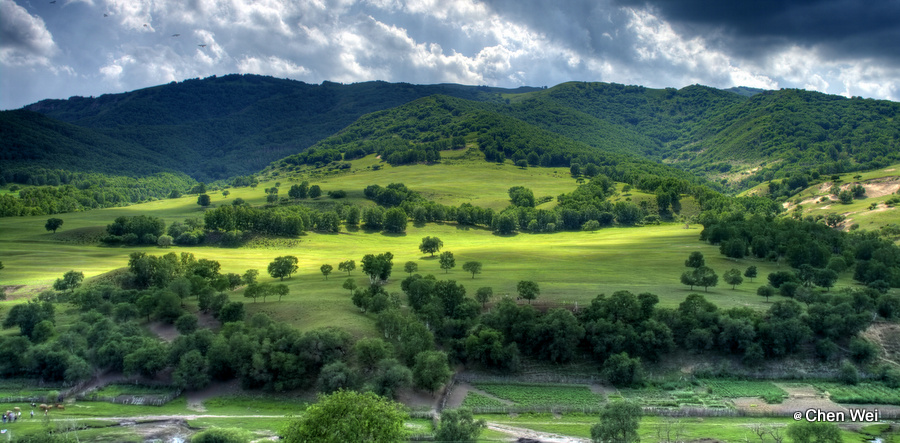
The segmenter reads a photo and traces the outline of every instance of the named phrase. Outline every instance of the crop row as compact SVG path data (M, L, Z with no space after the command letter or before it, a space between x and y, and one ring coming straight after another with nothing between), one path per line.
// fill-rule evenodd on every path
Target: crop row
M563 405L572 406L598 406L604 402L604 397L600 394L593 393L587 386L567 385L524 385L477 383L476 387L496 397L509 400L518 405L527 406Z
M900 390L890 388L880 383L861 383L857 385L846 385L837 383L825 382L815 382L813 385L818 389L829 393L830 398L837 403L864 404L887 404L900 405Z
M702 382L709 387L711 393L717 396L729 398L746 397L757 397L765 399L769 403L780 403L783 398L787 397L787 393L783 390L772 383L767 381L724 380L714 379L707 379Z
M467 408L491 408L508 406L506 404L496 399L482 395L476 392L469 391L466 396L461 406Z

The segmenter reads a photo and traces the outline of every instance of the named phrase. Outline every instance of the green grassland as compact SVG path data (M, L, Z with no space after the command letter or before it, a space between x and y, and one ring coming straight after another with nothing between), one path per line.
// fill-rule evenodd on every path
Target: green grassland
M794 211L800 204L804 216L825 216L832 213L845 215L847 219L843 225L844 229L849 229L853 224L858 224L860 229L876 230L888 225L900 223L900 213L896 204L888 206L886 201L898 197L896 193L884 195L868 195L860 199L854 199L852 203L844 204L837 200L835 196L830 194L829 189L835 182L843 187L854 184L871 185L896 184L900 181L900 163L883 168L865 172L853 172L839 175L838 181L833 180L829 177L823 177L822 181L807 188L790 198L785 204L786 209ZM768 187L768 181L746 191L740 195L766 194ZM874 204L876 208L870 208Z
M0 274L3 285L27 285L0 305L7 305L39 291L70 270L82 271L88 279L124 267L132 252L155 254L187 252L222 263L222 272L242 273L247 269L259 269L262 281L273 281L264 271L276 256L293 255L299 258L299 272L284 281L292 292L281 301L252 302L244 298L240 289L231 298L245 302L249 316L260 311L305 329L338 324L357 336L375 333L372 319L356 309L341 285L346 276L336 271L326 280L319 271L320 264L362 259L365 254L389 251L394 254L394 272L386 290L399 293L403 262L417 261L420 273L462 282L471 296L478 287L491 286L496 296L516 296L516 283L521 280L535 280L542 286L539 301L584 305L599 294L625 290L658 294L661 306L675 307L692 291L678 282L685 259L693 251L702 251L708 263L719 275L731 268L758 267L760 278L732 289L723 283L707 291L694 287L721 308L744 306L765 310L768 304L754 293L767 274L783 268L777 264L749 259L733 260L720 255L717 247L698 241L700 225L663 224L658 226L605 228L594 232L565 232L498 236L486 229L458 226L454 223L410 225L405 234L395 235L354 230L333 234L309 233L294 241L274 240L251 242L251 246L233 249L214 247L106 247L92 242L116 217L146 214L159 217L169 223L203 215L194 195L123 207L60 215L65 225L55 234L44 230L45 217L0 217L0 259L6 268ZM309 173L275 177L256 188L233 188L227 198L213 192L214 205L229 204L237 197L258 205L265 199L263 189L281 181L282 190L303 179L322 186L323 190L347 189L349 202L362 201L362 189L369 184L402 183L445 205L467 202L499 209L507 205L509 184L526 184L539 196L553 196L573 190L577 184L565 170L549 168L522 168L464 160L465 152L457 151L458 159L447 164L389 167L376 172L369 167L373 158L357 160L350 172L318 178ZM422 236L438 236L456 257L457 267L448 273L442 272L436 259L422 255L418 248ZM464 261L480 260L485 268L474 278L460 269ZM362 286L366 279L358 269L351 276ZM849 275L843 275L836 287L853 284ZM650 197L632 191L629 198ZM327 204L335 201L322 196Z

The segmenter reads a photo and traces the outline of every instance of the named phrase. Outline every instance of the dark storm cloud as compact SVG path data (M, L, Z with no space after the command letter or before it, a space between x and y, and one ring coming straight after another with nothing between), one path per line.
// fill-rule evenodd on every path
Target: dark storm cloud
M788 0L723 1L719 0L613 0L616 5L635 7L650 7L682 33L689 35L701 35L721 48L728 48L737 53L762 56L769 50L786 45L797 45L809 48L814 47L833 57L856 58L863 56L889 59L896 63L900 62L900 47L896 44L900 39L900 2L892 0Z

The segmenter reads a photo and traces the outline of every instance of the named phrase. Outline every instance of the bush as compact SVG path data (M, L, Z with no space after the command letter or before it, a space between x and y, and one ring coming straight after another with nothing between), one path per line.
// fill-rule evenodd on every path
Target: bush
M859 373L856 367L852 363L848 361L844 361L840 369L840 379L843 383L851 385L855 385L859 383L860 379Z
M248 431L237 428L211 428L194 435L189 442L194 443L244 443L249 441L252 439L252 435Z

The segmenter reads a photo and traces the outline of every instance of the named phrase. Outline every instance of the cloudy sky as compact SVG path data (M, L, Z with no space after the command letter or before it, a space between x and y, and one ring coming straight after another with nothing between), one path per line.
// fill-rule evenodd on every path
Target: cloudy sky
M465 0L0 0L0 109L13 109L46 98L62 98L126 91L191 78L232 73L254 73L318 83L324 80L351 82L378 80L424 84L447 82L508 87L553 85L570 80L614 82L659 87L680 87L697 83L717 87L801 88L837 94L900 100L900 0L883 0Z

